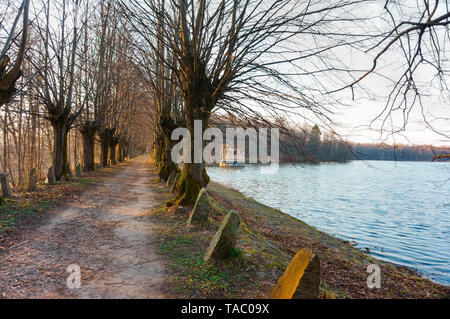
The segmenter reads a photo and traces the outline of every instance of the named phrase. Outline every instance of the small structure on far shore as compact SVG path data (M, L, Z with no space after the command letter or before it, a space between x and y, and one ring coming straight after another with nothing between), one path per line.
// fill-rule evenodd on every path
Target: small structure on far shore
M47 178L47 182L49 185L53 185L56 184L56 178L54 168L52 165L48 170Z
M222 159L219 164L220 167L243 167L245 164L245 151L241 149L238 149L227 144L223 144L222 149Z

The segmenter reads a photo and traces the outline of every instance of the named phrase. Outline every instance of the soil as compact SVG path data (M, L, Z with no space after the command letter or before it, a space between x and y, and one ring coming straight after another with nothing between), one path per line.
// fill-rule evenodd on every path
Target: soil
M0 251L0 298L171 298L172 294L168 287L169 277L167 270L167 260L158 253L158 237L159 225L147 215L150 210L166 200L159 190L164 186L155 183L153 169L148 163L148 157L140 157L110 169L105 169L106 173L96 177L97 183L86 188L79 195L65 197L63 203L51 209L38 221L21 229L20 235L8 236L1 245L8 248ZM81 274L81 288L70 289L67 284L67 279L72 274L66 271L69 265L79 265Z

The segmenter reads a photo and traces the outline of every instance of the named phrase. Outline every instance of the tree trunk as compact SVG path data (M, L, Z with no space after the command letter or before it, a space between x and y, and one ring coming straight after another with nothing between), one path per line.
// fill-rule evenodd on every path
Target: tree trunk
M120 144L119 142L118 155L118 161L120 162L124 162L125 158L125 145L122 141Z
M3 124L3 170L6 175L8 163L7 158L7 148L8 124L8 120L7 115L9 112L8 106L6 104L5 107Z
M124 147L124 159L128 159L129 157L129 145L127 142Z
M166 182L168 178L172 172L173 171L179 172L180 171L177 165L172 161L171 156L171 147L166 147L166 149L164 153L162 162L159 167L158 175L161 180L166 180Z
M161 180L167 180L172 172L173 170L177 173L180 171L178 167L172 160L171 155L171 151L176 142L171 140L171 135L173 130L177 127L171 118L161 118L159 122L159 132L158 137L159 143L156 150L155 159L157 159L157 167L159 168L158 175Z
M32 113L31 118L31 133L30 154L30 167L34 167L38 170L37 171L38 180L41 175L40 167L38 166L37 157L37 115L36 117L37 109L36 107L38 105L32 101L31 97L30 96L29 105L30 103Z
M102 167L107 167L108 163L109 153L109 148L111 137L111 131L108 129L106 129L102 132L101 137L101 163Z
M53 135L54 139L53 148L53 166L55 170L55 175L57 180L61 180L61 177L67 175L67 166L68 162L67 153L67 136L68 130L66 120L63 118L58 120L52 121Z
M110 161L111 165L116 165L117 163L116 156L116 152L118 143L115 139L111 139L110 146Z
M82 135L83 143L83 151L84 171L95 171L95 140L96 128L91 125L86 124L80 131Z
M194 120L202 120L202 126L201 134L202 144L202 151L203 149L203 134L209 123L209 112L203 112L203 107L192 107L192 105L198 105L185 100L186 120L186 124L191 136L191 163L184 163L181 177L177 184L177 190L178 194L176 200L177 204L185 206L194 204L201 189L202 188L207 186L210 180L207 174L205 164L203 161L200 163L195 163L194 158L194 141L195 137L194 130Z
M164 161L163 156L165 152L164 149L164 142L163 133L161 129L162 128L157 128L155 132L155 134L153 142L153 157L157 168L160 168Z

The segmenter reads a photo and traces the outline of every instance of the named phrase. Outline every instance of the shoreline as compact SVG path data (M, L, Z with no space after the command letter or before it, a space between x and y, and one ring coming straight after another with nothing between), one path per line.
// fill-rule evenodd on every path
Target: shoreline
M374 257L369 253L359 248L345 240L321 231L314 227L288 214L247 197L237 190L223 185L219 183L211 182L211 188L208 185L208 189L211 189L213 193L225 199L231 195L226 193L231 192L235 196L241 197L241 201L252 202L250 206L255 205L259 209L266 210L273 213L277 213L286 221L293 222L293 224L305 229L309 229L315 236L320 237L323 243L329 241L334 244L336 241L341 243L341 245L348 245L353 250L357 250L362 258L366 258L367 260L374 261L382 267L384 266L388 269L392 267L399 271L401 275L417 277L415 279L420 278L420 280L427 281L433 285L439 286L447 290L447 298L450 291L450 286L443 283L436 282L429 278L425 277L417 270L403 265L381 260ZM313 247L298 247L298 249L305 248L315 248ZM319 255L322 252L315 250ZM250 213L255 213L255 211L250 210ZM388 277L391 275L388 272ZM228 191L224 191L225 188ZM311 246L315 246L313 243Z
M161 236L162 242L171 243L164 245L163 253L176 262L173 270L177 279L172 283L182 298L267 298L272 289L297 251L303 248L309 248L319 255L321 262L320 299L355 299L450 298L450 286L437 283L424 277L414 270L407 267L380 260L357 248L347 241L334 237L311 226L294 217L249 198L238 191L211 181L207 188L212 210L209 227L184 227L192 207L183 208L182 213L175 209L160 208L158 213L154 214L155 218L162 218L167 230ZM200 263L194 270L190 265L201 259L210 241L225 215L231 209L237 211L241 219L241 227L237 244L238 258L215 265L216 277L229 278L220 286L216 286L203 276L202 281L196 282L195 278L201 277L207 266ZM381 269L381 289L368 289L367 284L367 267L371 264L378 264ZM199 293L206 280L208 286L214 286L206 293Z
M262 203L252 198L245 195L240 191L230 186L224 185L218 182L210 182L220 185L220 187L226 188L231 191L237 193L248 200L253 201L257 203L262 206L266 207L271 210L278 212L281 214L288 216L301 223L316 230L318 232L324 233L324 234L353 247L358 250L362 253L370 256L376 260L380 262L392 265L398 267L403 267L408 269L413 272L418 276L422 278L430 281L434 283L445 287L450 288L450 283L448 284L440 282L428 277L424 274L420 272L420 270L409 266L382 259L382 258L374 256L372 254L368 248L358 246L356 241L353 241L342 238L335 234L331 234L325 231L320 230L315 226L310 225L299 218L275 208Z

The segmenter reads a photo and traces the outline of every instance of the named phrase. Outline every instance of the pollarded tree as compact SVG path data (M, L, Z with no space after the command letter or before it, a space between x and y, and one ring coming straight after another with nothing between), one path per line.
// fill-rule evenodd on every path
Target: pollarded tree
M140 31L138 26L132 16L128 14L128 21L135 26L135 42L138 65L152 93L153 103L148 104L154 120L153 131L153 156L155 163L158 168L158 174L160 179L167 180L172 172L179 172L178 165L172 160L171 151L176 142L171 139L172 131L178 127L184 126L184 120L183 99L180 91L177 85L176 73L174 68L168 66L164 61L173 60L172 66L176 66L176 61L169 47L164 44L164 34L166 26L164 17L160 16L157 20L157 30L158 36L149 40ZM165 5L165 1L159 1L158 5L162 11ZM147 42L153 40L150 46Z
M135 111L134 99L141 93L139 89L139 83L136 74L136 67L130 62L133 57L132 49L128 40L129 35L116 6L113 10L111 27L107 34L107 41L105 61L105 74L103 79L105 91L100 103L105 104L102 108L101 117L99 115L101 147L101 161L103 166L107 166L108 160L114 165L117 159L117 147L120 146L120 142L126 143L125 132L130 119L130 113Z
M115 29L112 25L114 21L111 17L111 0L90 1L86 0L84 4L86 13L91 12L90 14L85 14L83 38L81 51L82 59L82 64L80 74L83 83L80 88L84 91L83 100L84 105L83 110L78 119L78 127L83 139L83 154L84 170L91 171L95 169L94 157L95 151L95 137L102 127L102 124L107 106L107 100L110 75L105 61L110 53L111 55L110 38L114 37ZM100 20L100 24L96 23L96 19ZM96 18L94 23L92 17Z
M6 40L0 48L0 107L7 103L12 99L16 92L15 85L21 74L21 68L24 58L28 35L28 17L30 0L23 0L10 30L5 35ZM9 55L13 54L12 45L14 41L17 25L21 16L23 16L21 39L18 47L18 51L14 62L10 66L11 59ZM0 18L0 25L1 29L6 30L6 16L1 15ZM3 146L6 154L6 144L4 139ZM0 194L0 204L4 203L1 195ZM5 14L7 12L5 8L0 7L0 10L4 10ZM6 126L3 133L6 136ZM6 161L6 155L4 160Z
M198 1L190 0L154 1L150 0L131 4L127 1L121 1L141 38L151 47L153 52L160 52L155 39L159 39L174 59L162 58L165 67L176 73L177 84L183 96L186 126L191 133L191 146L203 141L194 141L194 123L201 120L203 132L208 126L211 114L219 109L245 117L264 114L292 113L300 109L309 109L319 116L325 111L313 99L321 84L316 82L316 74L326 71L339 72L335 64L326 62L327 54L334 49L361 40L364 36L347 33L340 35L342 25L354 23L360 20L348 12L363 2L352 0L335 1L239 0ZM177 185L178 191L177 202L183 204L193 204L200 189L209 183L204 163L191 152L190 162L184 163L182 177ZM161 19L165 27L161 33L158 26ZM308 76L308 80L301 79Z
M78 57L79 30L78 21L80 6L79 0L64 0L60 1L47 0L41 2L43 17L37 15L35 26L41 41L41 50L36 50L36 61L31 61L35 67L37 75L32 82L39 100L45 107L45 118L51 123L53 130L53 165L56 177L59 181L67 172L68 159L67 154L67 135L73 124L80 113L82 105L74 107L73 100L76 75L76 64ZM54 16L54 12L59 13Z
M23 0L23 1L19 9L10 31L6 35L6 40L2 47L0 46L1 50L0 55L0 107L11 99L15 92L15 84L21 73L21 68L24 58L28 34L28 20L30 0ZM14 62L10 65L11 60L8 54L12 51L11 48L16 36L15 32L20 18L23 15L23 20L21 38L17 54ZM0 26L6 29L6 25L4 26L5 17L1 17L1 21ZM5 9L6 13L6 8L1 9Z

